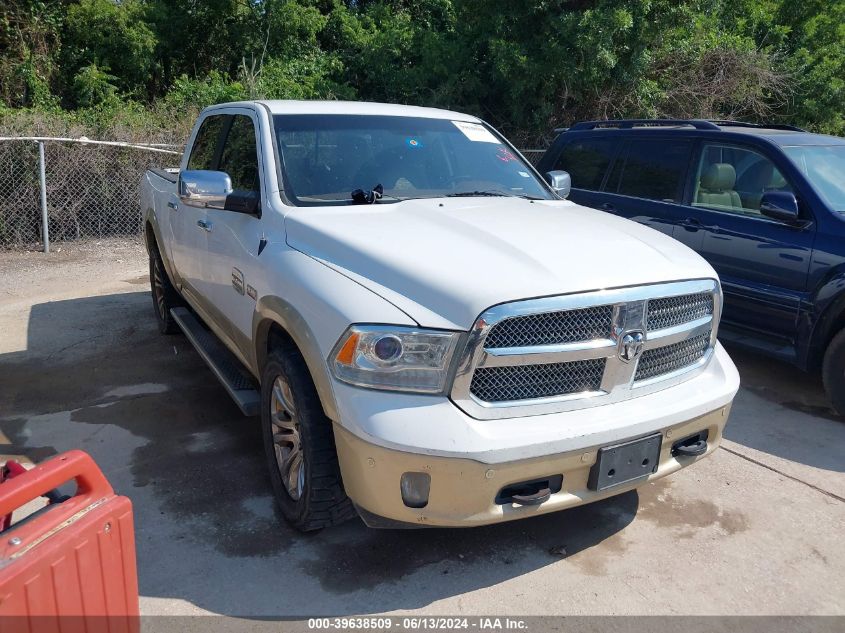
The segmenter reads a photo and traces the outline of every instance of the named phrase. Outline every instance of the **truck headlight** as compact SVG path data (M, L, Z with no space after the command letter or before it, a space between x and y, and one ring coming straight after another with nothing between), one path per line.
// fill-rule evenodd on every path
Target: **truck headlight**
M445 390L452 359L460 337L460 333L396 326L354 325L347 329L334 348L330 361L333 372L338 379L351 384L370 388L430 393L441 393Z

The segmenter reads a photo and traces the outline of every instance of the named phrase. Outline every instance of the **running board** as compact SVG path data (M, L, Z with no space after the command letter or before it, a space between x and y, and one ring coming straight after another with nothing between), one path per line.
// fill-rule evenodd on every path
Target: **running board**
M219 380L245 416L255 416L260 414L260 393L256 388L254 379L237 359L224 346L189 310L183 307L171 308L171 315L180 327L188 339Z

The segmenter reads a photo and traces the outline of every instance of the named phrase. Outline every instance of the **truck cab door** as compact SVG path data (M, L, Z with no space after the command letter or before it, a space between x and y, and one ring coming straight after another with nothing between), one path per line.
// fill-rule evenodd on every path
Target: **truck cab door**
M207 221L213 227L207 234L207 253L205 260L215 318L221 321L221 327L244 356L248 356L248 343L252 336L253 317L256 307L256 287L261 276L258 260L264 225L260 205L256 214L220 209L207 209ZM233 109L223 130L223 141L217 169L230 175L234 192L242 194L253 194L261 200L261 159L257 121L253 111L245 109L237 111Z
M205 278L208 225L206 209L185 204L178 198L178 184L176 193L168 203L169 224L172 236L172 250L174 263L179 277L178 284L182 293L193 303L206 304L209 299L209 289ZM210 115L203 120L191 146L189 157L182 170L213 170L219 157L220 144L226 117L221 115Z

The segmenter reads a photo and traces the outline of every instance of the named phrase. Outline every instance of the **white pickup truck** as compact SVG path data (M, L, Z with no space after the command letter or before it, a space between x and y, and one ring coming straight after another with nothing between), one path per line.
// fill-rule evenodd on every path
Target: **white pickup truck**
M477 117L441 110L369 103L260 101L217 105L201 112L178 170L151 170L144 175L142 205L156 318L163 333L183 330L246 415L260 415L272 484L284 517L301 531L326 527L358 514L373 527L470 526L535 516L616 495L689 465L717 448L739 383L736 369L716 338L722 297L716 272L689 248L646 226L567 202L568 174L554 171L541 177L508 141Z

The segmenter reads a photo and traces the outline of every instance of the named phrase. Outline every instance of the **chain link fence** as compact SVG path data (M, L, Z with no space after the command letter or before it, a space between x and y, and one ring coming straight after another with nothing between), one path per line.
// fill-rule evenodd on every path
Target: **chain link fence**
M142 174L147 168L172 166L178 163L181 152L175 149L120 143L90 141L85 139L0 138L0 248L10 249L29 248L44 244L42 193L46 195L46 211L49 241L58 242L109 237L140 237L142 228L139 191ZM43 146L44 179L42 184L40 150Z
M139 202L141 177L147 168L175 166L179 161L182 149L174 146L151 146L80 139L30 138L0 138L0 249L44 248L44 242L40 146L43 146L44 183L43 192L46 196L46 211L49 242L61 242L112 237L139 238L142 234L142 220ZM544 150L521 150L526 158L536 165Z

